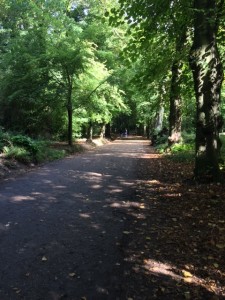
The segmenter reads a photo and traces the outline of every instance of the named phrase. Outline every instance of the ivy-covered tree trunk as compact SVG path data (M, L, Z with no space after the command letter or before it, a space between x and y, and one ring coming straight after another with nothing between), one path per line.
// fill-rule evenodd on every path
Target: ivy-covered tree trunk
M197 180L206 177L210 180L216 181L221 179L219 164L221 143L219 137L219 133L223 123L220 111L220 102L221 86L223 78L223 71L219 53L217 48L216 37L218 29L218 5L216 0L194 0L195 17L194 24L194 39L190 54L190 64L193 74L197 108L196 137L196 151L195 168L194 172Z

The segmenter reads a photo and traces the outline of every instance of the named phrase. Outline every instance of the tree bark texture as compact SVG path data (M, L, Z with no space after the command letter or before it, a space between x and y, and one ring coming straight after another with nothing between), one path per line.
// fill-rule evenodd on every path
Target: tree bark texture
M104 138L105 137L106 125L104 124L102 124L100 132L100 138Z
M107 125L106 123L105 133L105 137L111 139L111 125L109 122Z
M193 74L197 108L196 125L196 151L195 168L194 172L196 179L207 178L214 181L220 180L220 171L219 166L221 142L220 143L219 134L223 123L220 111L221 90L221 86L223 79L223 70L216 41L216 37L218 29L217 18L217 4L215 0L194 0L195 17L194 22L194 39L190 54L190 64Z
M169 125L169 130L168 145L171 146L175 143L179 143L181 140L181 136L182 114L182 106L181 87L182 77L183 69L182 71L183 64L180 57L182 52L184 48L184 45L186 41L186 28L182 29L180 34L177 38L176 43L176 58L175 58L171 69L172 73L170 92L170 102Z
M155 128L156 132L160 132L162 130L163 126L164 110L164 109L163 105L161 105L157 114L156 119Z
M181 95L180 88L182 73L182 63L178 61L173 62L172 71L171 89L170 94L170 103L169 124L169 133L168 142L169 146L174 145L172 144L180 142L181 138L181 133L182 113L181 109L182 105L182 100Z
M93 124L90 120L88 127L87 139L88 141L92 141L93 139Z

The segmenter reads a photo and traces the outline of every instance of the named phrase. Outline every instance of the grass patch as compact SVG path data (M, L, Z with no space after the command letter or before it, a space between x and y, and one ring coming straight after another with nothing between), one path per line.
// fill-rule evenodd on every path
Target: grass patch
M50 143L42 142L41 146L39 145L38 151L35 156L35 163L42 163L46 161L51 161L55 160L60 159L66 156L66 151L62 149L63 150L53 149L51 148L49 144Z

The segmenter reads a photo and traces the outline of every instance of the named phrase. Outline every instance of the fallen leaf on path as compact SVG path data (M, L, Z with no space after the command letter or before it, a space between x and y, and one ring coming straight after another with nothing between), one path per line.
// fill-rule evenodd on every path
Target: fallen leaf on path
M47 261L47 259L44 255L41 260L43 261Z
M216 247L219 249L224 249L225 248L225 244L216 244Z
M189 272L185 270L182 270L182 273L184 277L192 277L193 275Z

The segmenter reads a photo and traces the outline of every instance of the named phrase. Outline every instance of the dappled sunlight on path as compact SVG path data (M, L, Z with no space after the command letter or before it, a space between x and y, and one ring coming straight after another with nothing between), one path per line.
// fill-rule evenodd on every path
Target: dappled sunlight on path
M224 201L216 195L223 194L223 186L191 186L184 183L191 166L170 161L156 154L155 159L149 159L148 163L141 159L138 168L138 174L139 180L136 186L136 205L129 207L129 215L130 225L124 237L124 249L126 256L128 281L127 292L128 297L136 299L224 299L225 293L224 226L225 222L223 212L225 208ZM150 158L153 149L146 149ZM139 286L138 292L134 287ZM198 198L198 191L202 192ZM204 195L211 195L211 197L204 197Z
M135 300L152 299L220 299L224 294L223 286L224 280L224 258L216 245L223 245L223 241L213 241L215 231L222 232L223 222L222 207L220 203L216 203L213 208L204 200L196 198L198 186L184 187L183 181L186 175L183 171L183 165L167 161L153 150L147 140L130 140L122 139L81 155L50 163L19 178L0 183L0 269L1 281L0 298L14 299L15 295L21 299L60 299L65 296L69 299L79 299L83 297L90 299L126 299L131 298ZM208 225L207 215L218 217L217 223L213 218L214 226Z
M86 297L92 299L104 299L110 295L111 299L115 299L124 292L122 288L123 260L121 253L121 241L127 220L126 215L113 204L117 202L129 210L137 181L136 166L139 162L139 157L145 153L144 146L147 141L124 141L118 142L114 142L81 155L50 163L21 177L6 181L0 184L0 215L1 219L0 234L1 243L0 256L0 263L2 286L0 290L0 299L4 298L6 294L12 299L17 295L22 298L31 299L60 299L61 295L67 294L68 299Z

